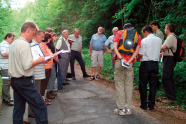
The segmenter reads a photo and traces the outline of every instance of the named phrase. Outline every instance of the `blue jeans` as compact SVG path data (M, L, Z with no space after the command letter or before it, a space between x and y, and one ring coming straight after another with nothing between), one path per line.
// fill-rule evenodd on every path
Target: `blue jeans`
M63 87L63 78L61 68L59 63L57 63L57 78L58 90L61 90Z
M36 122L38 124L48 124L48 120L47 109L43 99L41 95L34 85L33 81L31 77L22 77L18 78L11 78L11 85L14 91L14 101L13 118L13 124L23 124L23 116L25 112L26 101L28 103L35 116Z

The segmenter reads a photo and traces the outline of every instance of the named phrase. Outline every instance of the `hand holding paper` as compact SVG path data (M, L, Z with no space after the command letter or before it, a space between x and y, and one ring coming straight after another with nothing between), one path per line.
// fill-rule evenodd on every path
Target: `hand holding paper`
M45 61L46 61L62 53L70 53L70 50L61 50L55 53L51 56L49 56L45 57Z

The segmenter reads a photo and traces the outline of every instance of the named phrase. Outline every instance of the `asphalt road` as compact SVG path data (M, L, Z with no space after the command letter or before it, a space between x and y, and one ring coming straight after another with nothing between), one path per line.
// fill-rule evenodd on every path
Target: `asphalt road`
M115 93L104 88L99 86L97 86L92 83L87 79L84 79L82 76L81 71L76 69L76 81L71 81L69 85L64 88L66 89L56 92L58 93L57 97L53 100L52 99L51 105L47 106L48 112L48 118L49 124L159 124L160 122L146 114L144 111L139 108L133 107L132 111L132 115L128 116L121 116L117 115L113 112L116 107L115 100ZM3 104L0 113L0 124L12 124L12 113L13 107L10 107ZM31 121L31 124L36 124L35 119L27 117L27 108L24 115L24 120L28 120Z

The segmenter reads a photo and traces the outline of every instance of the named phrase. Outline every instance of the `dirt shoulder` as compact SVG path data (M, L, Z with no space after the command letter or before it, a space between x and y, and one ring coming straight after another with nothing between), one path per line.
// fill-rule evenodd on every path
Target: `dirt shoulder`
M147 115L151 116L156 119L163 124L186 124L186 111L179 110L176 106L177 105L164 105L160 102L156 102L155 109L153 111L149 110L141 110L144 111ZM104 80L95 80L90 82L94 84L96 84L95 85L103 87L110 91L115 92L115 87L114 80L102 79ZM139 92L138 90L133 90L133 105L136 109L137 106L139 108L140 101L140 97ZM77 63L75 67L75 68L79 70L81 70L79 65ZM91 74L91 70L90 68L86 68L88 74Z

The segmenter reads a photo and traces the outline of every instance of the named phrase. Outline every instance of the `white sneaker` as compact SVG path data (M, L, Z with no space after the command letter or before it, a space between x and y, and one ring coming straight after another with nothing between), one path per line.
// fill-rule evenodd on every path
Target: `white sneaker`
M131 114L131 109L126 109L125 112L126 115L131 115L132 113Z
M115 109L114 112L115 114L123 116L126 115L125 110L126 109Z

